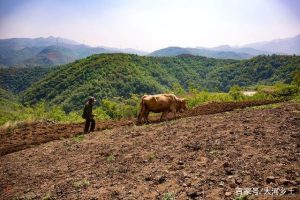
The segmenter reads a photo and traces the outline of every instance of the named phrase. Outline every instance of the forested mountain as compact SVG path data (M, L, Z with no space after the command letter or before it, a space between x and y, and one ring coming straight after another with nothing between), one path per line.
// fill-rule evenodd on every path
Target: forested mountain
M137 94L145 92L150 93L154 93L158 91L164 91L171 87L172 83L178 81L169 74L154 59L126 54L102 54L100 55L94 55L84 59L66 65L58 71L51 73L43 79L35 84L26 91L23 96L23 102L33 104L43 99L52 103L53 104L62 104L66 110L70 110L74 108L78 108L82 105L82 101L89 95L93 95L99 98L107 98L119 96L130 97L130 94Z
M175 57L149 57L125 54L102 54L91 56L85 59L79 60L61 67L57 70L51 72L44 78L34 84L22 94L22 99L23 103L34 104L42 100L46 101L53 105L62 105L66 111L80 109L87 96L93 95L100 99L116 97L120 97L129 98L131 94L149 94L165 92L169 90L173 87L182 87L187 90L188 88L207 89L211 91L228 91L230 87L236 84L242 86L248 86L260 83L270 84L279 81L288 83L291 82L291 72L300 68L300 56L260 56L247 60L223 60L196 56L188 55L183 55Z
M0 88L1 88L15 94L17 94L25 90L34 83L42 78L48 73L53 70L55 69L53 68L49 68L43 67L45 68L37 67L33 67L31 68L0 68ZM58 67L54 68L58 70Z

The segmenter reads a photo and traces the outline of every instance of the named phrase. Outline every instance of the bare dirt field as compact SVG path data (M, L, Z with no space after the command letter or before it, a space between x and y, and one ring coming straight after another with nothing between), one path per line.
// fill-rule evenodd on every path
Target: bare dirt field
M0 156L17 151L28 148L51 141L64 138L72 137L77 135L82 134L84 125L83 123L61 124L49 121L38 121L33 123L21 124L16 128L12 130L0 130ZM259 105L264 105L276 102L274 101L248 101L244 102L228 102L224 103L214 102L199 106L195 108L189 110L184 113L177 115L178 118L195 116L200 115L204 115L224 112L229 111L236 109ZM127 126L131 126L136 124L136 119L125 119L122 120L98 121L96 127L97 131L119 127ZM159 117L155 116L149 119L151 123L159 123ZM172 120L174 116L171 114L169 114L169 120Z
M97 132L81 136L77 136L82 130L82 124L74 124L64 125L41 122L20 127L10 132L1 133L0 182L0 199L161 199L171 197L178 199L233 199L248 192L250 199L300 199L299 185L300 181L300 104L282 103L277 106L264 109L249 108L236 110L233 109L256 105L248 102L239 104L229 103L214 103L205 105L181 114L180 119L138 126L132 120L114 121L98 123ZM158 122L155 117L152 122Z

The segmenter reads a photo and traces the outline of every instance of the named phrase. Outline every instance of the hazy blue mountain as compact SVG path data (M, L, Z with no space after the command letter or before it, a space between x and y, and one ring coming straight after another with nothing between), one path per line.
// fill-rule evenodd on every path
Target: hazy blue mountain
M169 47L157 50L149 54L148 52L136 50L131 48L123 49L107 47L92 47L67 39L58 37L36 38L22 38L0 39L0 68L13 67L23 67L46 66L65 64L75 60L84 58L94 54L111 53L124 53L162 57L167 56L176 56L184 54L222 59L248 59L260 55L283 54L295 54L300 55L300 35L291 38L274 40L269 42L259 42L238 47L238 46L233 47L228 45L223 45L211 48L198 47L196 48Z
M43 38L45 37L33 38L18 38L4 39L0 39L0 49L5 48L9 49L20 50L27 47L45 47L55 45L63 45L67 44L76 45L80 44L76 42L68 39L57 37L49 36L51 37Z
M169 47L161 49L160 49L153 52L147 55L152 56L162 57L169 56L175 56L183 54L191 54L191 53L188 49L179 47Z
M24 47L23 49L17 50L12 48L10 49L5 47L1 47L0 45L0 65L6 66L6 67L10 66L14 66L23 61L31 58L37 55L44 47Z
M114 53L123 53L132 54L141 55L145 55L149 54L149 52L138 50L131 48L120 49L120 48L105 47L101 47L107 50L109 50Z
M250 58L255 56L246 53L230 51L220 50L221 51L215 50L211 50L207 48L189 48L173 47L169 47L167 48L161 49L148 54L150 56L162 57L169 56L176 56L184 54L188 54L197 56L201 56L214 58L225 59L245 59Z
M209 50L219 51L228 52L242 53L251 55L255 56L260 55L265 55L272 54L272 53L265 51L261 51L253 48L247 47L234 47L227 45L220 45L222 46L212 47L214 48L209 48Z
M58 38L52 37L44 38L23 38L1 39L0 42L0 64L3 67L14 67L37 66L44 66L56 64L65 64L64 59L70 62L75 60L76 57L72 55L72 60L69 55L65 58L62 58L67 54L74 54L76 53L70 53L68 49L71 46L75 46L79 44L74 41L62 38ZM57 59L53 58L57 56Z
M77 58L76 54L71 49L63 47L52 45L54 46L50 46L46 47L42 50L35 56L24 61L20 65L29 67L42 66L47 66L63 64L69 63L75 61Z
M260 42L248 44L247 44L242 47L248 47L256 49L262 51L266 51L279 54L288 54L292 55L293 54L300 55L300 35L297 35L297 36L289 38L272 40L273 41Z
M249 44L242 46L234 46L234 47L227 45L223 45L211 48L200 47L194 48L171 47L160 49L148 54L150 56L160 56L158 57L167 56L176 56L182 54L189 54L193 55L210 57L214 58L231 59L245 59L254 57L260 55L283 54L294 55L292 54L300 55L300 35L290 38L282 39L278 39L266 42L261 42Z
M72 62L77 59L81 59L94 54L111 53L125 53L143 55L148 54L145 52L133 49L122 49L105 47L92 47L85 45L79 43L68 39L57 37L53 37L51 36L46 38L23 38L1 39L0 42L0 68L13 67L24 67L47 66L63 64Z

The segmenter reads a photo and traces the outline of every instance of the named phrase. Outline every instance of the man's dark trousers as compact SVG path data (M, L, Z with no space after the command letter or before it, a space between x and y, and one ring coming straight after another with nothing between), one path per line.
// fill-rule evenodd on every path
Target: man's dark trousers
M85 124L84 132L87 132L85 133L89 132L93 132L95 128L95 120L92 118L87 118ZM90 126L90 130L89 128Z

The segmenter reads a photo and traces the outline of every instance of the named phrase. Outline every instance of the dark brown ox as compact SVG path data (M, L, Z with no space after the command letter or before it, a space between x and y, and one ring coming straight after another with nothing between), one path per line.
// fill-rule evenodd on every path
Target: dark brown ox
M180 111L185 110L187 109L186 102L186 100L181 98L176 97L174 94L158 94L156 95L144 95L141 99L141 108L138 117L138 123L142 123L143 120L148 123L148 116L150 112L158 113L162 112L162 114L160 118L160 120L162 120L166 118L168 113L172 112L174 115L176 119L176 112Z

